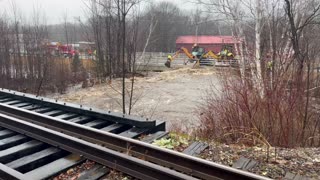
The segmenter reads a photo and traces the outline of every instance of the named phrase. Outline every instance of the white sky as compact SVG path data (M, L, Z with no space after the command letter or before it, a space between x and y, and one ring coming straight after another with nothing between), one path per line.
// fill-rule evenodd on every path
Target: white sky
M17 8L23 17L24 18L31 18L34 11L34 9L40 9L42 14L43 12L46 16L47 24L54 24L63 22L63 16L67 13L69 21L73 21L75 17L79 17L82 19L86 17L85 12L86 7L83 2L88 0L4 0L0 0L0 15L6 12L10 18L12 7L12 1L17 5ZM186 0L170 0L170 2L174 2L181 8L185 8L189 9L193 6L189 3L186 3ZM151 1L158 2L163 0L148 0Z
M8 12L9 16L13 14L11 14L12 6L12 1L16 4L18 10L21 12L22 16L27 17L27 18L31 17L34 11L34 9L36 10L40 9L41 13L45 13L46 17L48 23L51 24L62 22L63 16L67 11L67 15L69 18L78 17L84 17L84 7L85 7L82 0L4 0L0 0L0 14L3 14L3 12Z

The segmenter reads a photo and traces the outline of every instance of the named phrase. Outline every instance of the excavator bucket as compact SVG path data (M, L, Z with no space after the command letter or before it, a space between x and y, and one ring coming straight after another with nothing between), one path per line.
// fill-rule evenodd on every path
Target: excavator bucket
M200 60L197 60L195 64L194 64L192 68L199 68L200 66Z
M172 61L168 60L165 62L165 66L169 68L171 67L171 62Z

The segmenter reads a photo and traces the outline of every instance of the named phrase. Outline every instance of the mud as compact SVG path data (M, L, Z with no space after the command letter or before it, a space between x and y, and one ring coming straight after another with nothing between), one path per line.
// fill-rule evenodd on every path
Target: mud
M220 87L217 74L214 68L210 67L198 69L192 69L189 67L185 68L155 73L150 73L145 77L136 77L134 87L133 106L131 114L141 116L148 118L167 121L168 127L172 127L172 124L188 127L197 125L197 109L202 102L207 90L209 90L211 85L216 86L218 89ZM122 112L121 79L117 79L108 84L101 84L88 88L82 89L81 85L70 88L66 94L60 95L57 94L49 95L49 97L97 108L119 112ZM127 92L130 92L131 83L131 79L126 79ZM127 108L129 103L129 97L127 93Z

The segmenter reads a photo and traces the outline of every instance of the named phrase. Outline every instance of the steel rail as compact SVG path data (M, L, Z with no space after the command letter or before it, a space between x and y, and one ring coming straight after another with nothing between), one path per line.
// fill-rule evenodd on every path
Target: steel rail
M155 127L157 123L161 123L163 122L148 119L135 116L124 115L120 113L117 113L109 111L103 111L98 109L87 107L80 105L70 103L66 103L61 101L49 99L50 98L41 97L30 94L23 93L11 90L9 90L1 88L0 91L0 95L12 97L18 100L26 101L28 102L37 104L51 107L52 108L57 108L57 109L75 113L78 114L89 116L105 120L112 121L116 123L121 123L130 125L143 128L150 128ZM166 125L164 125L160 127L159 126L160 130L164 130L165 126Z
M147 143L113 134L77 124L52 117L21 109L0 103L0 113L7 114L11 116L49 128L93 143L98 144L117 151L124 152L133 156L155 163L198 178L211 180L212 179L268 179L268 178L222 165L184 154L174 151L158 147Z
M27 179L27 177L21 173L4 165L5 164L0 163L0 180L18 180L23 179L23 180Z
M49 129L44 127L27 122L18 119L4 114L0 114L0 125L6 128L17 132L22 133L35 139L39 140L73 153L80 154L89 159L101 164L125 173L137 178L142 179L151 179L149 180L158 179L179 179L183 180L186 179L191 180L196 179L191 176L160 166L128 155L124 153L117 152L106 148L83 140L58 132Z

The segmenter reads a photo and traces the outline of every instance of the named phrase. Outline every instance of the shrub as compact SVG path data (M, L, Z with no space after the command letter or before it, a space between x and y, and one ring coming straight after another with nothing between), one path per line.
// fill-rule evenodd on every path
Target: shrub
M298 90L302 88L293 88L299 86L292 84L288 88L288 82L283 79L276 82L272 87L266 87L266 96L261 98L249 80L242 81L240 78L234 76L227 78L224 76L221 81L222 85L222 89L211 88L207 93L204 103L200 107L200 127L196 134L203 138L213 138L225 142L241 142L253 144L260 143L268 145L285 147L308 146L320 146L320 123L315 111L311 108L313 101L307 102L304 91Z

